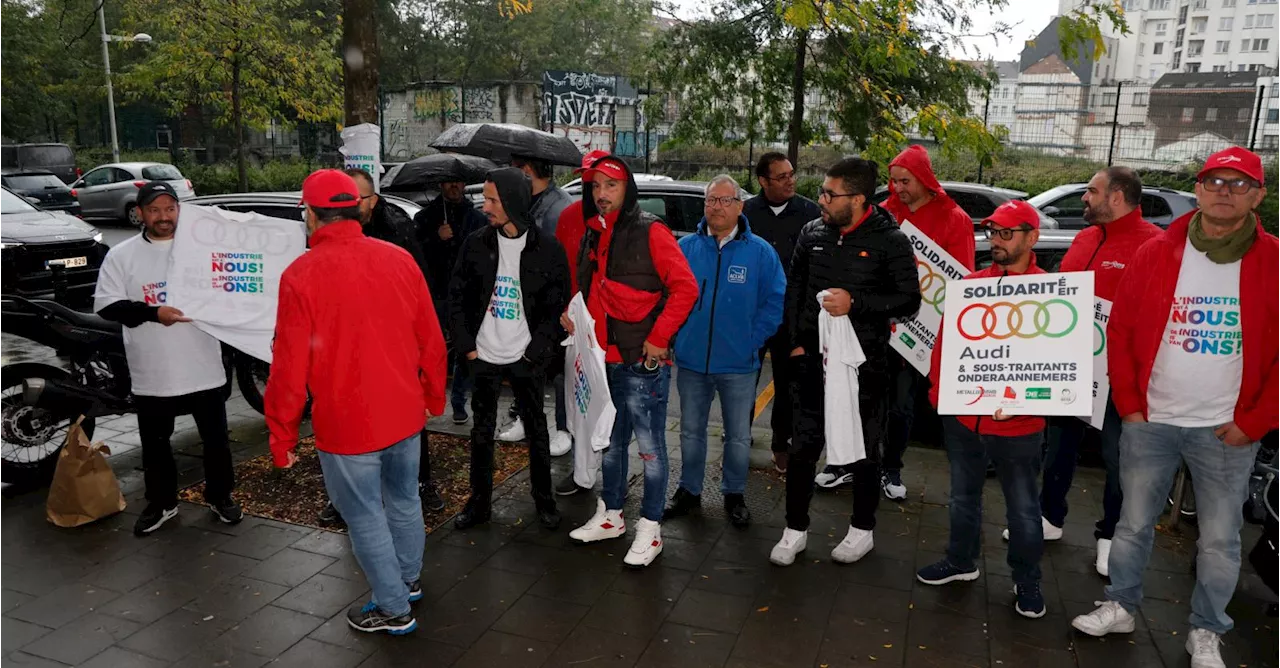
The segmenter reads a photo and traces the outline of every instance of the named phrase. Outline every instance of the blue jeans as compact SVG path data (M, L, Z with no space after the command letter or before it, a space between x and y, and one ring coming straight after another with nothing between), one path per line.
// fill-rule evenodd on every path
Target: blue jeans
M1067 495L1071 487L1076 468L1079 448L1089 426L1077 417L1064 417L1058 423L1057 438L1051 438L1045 461L1041 502L1043 517L1055 526L1062 527L1068 512ZM1120 483L1119 460L1119 445L1121 434L1121 420L1113 404L1108 400L1101 436L1101 454L1106 472L1103 499L1103 517L1095 524L1095 539L1112 539L1116 524L1119 520L1123 497Z
M981 552L982 494L989 459L994 462L1006 502L1010 537L1007 559L1015 584L1039 583L1041 576L1040 562L1043 552L1043 533L1037 484L1040 473L1042 432L1016 437L980 435L970 430L953 417L943 417L944 439L950 462L950 534L947 557L952 564L966 570L972 570Z
M1166 506L1169 491L1181 461L1187 462L1196 501L1199 532L1195 587L1191 599L1190 626L1224 634L1234 626L1225 610L1236 588L1241 562L1242 506L1246 498L1248 481L1259 444L1233 448L1218 440L1212 427L1184 428L1155 423L1124 423L1120 446L1120 469L1124 500L1108 563L1111 583L1106 589L1106 599L1119 602L1128 612L1135 614L1143 599L1143 574L1151 556L1156 522Z
M751 426L754 409L756 378L755 372L738 374L703 374L687 368L680 368L677 373L677 386L680 397L682 465L680 486L691 494L701 495L703 487L707 449L707 425L712 402L717 392L720 398L725 437L723 471L721 490L723 494L744 494L752 441Z
M666 364L651 372L636 364L608 364L607 370L612 401L617 411L609 446L604 453L602 469L603 481L602 497L608 510L619 510L624 507L628 480L628 447L634 432L644 468L644 494L641 510L641 517L657 522L661 520L665 502L669 471L665 433L670 371Z
M318 451L327 493L347 524L354 554L372 589L372 601L381 611L394 615L407 614L410 610L407 583L419 579L423 561L425 538L422 510L418 492L418 472L420 452L420 435L416 434L387 448L359 455L341 455Z

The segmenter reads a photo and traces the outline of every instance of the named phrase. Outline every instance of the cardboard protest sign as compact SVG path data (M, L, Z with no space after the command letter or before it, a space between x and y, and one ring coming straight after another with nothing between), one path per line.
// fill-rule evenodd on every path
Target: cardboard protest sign
M1109 396L1109 381L1107 357L1107 326L1112 306L1111 301L1095 297L1093 313L1094 317L1093 374L1093 409L1091 417L1080 417L1094 428L1101 430L1105 418L1107 401Z
M962 279L969 272L963 264L956 260L915 226L909 222L902 222L901 229L910 240L915 253L922 299L920 310L914 318L896 322L892 326L890 346L927 378L930 371L932 351L941 325L946 289L948 281Z

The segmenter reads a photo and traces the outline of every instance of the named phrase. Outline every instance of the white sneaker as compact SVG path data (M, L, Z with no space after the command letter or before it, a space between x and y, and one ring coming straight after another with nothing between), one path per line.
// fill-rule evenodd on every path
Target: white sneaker
M523 440L527 437L522 420L517 418L496 436L497 440L503 442L514 442Z
M1186 649L1191 656L1191 668L1225 668L1225 664L1221 656L1219 647L1222 643L1220 636L1210 630L1195 628L1190 631L1185 645Z
M1101 538L1097 540L1095 567L1098 573L1104 577L1109 576L1109 558L1112 542L1110 539L1103 539Z
M1113 633L1132 633L1135 629L1135 618L1122 607L1120 603L1113 601L1095 602L1100 606L1094 611L1085 615L1077 616L1072 622L1072 626L1076 629L1091 636L1100 637Z
M648 566L662 552L662 543L659 523L642 517L637 524L636 536L628 552L624 558L624 563L628 566L636 568Z
M829 466L815 476L815 484L824 488L833 488L852 483L853 479L853 474L840 467Z
M573 441L571 434L566 431L557 431L550 441L550 453L553 457L557 457L565 455L572 449Z
M907 497L907 489L901 479L900 471L893 471L883 475L881 483L883 493L887 499L897 501L905 500Z
M1046 519L1042 517L1042 532L1044 541L1056 541L1061 539L1064 532L1063 528L1058 527L1054 525ZM1006 528L1002 533L1002 539L1007 542L1010 538L1009 530Z
M873 531L864 530L851 526L844 540L832 550L831 557L834 561L842 563L853 563L858 561L874 548Z
M794 530L787 528L784 532L782 538L773 548L770 555L770 560L774 565L787 566L793 564L797 555L805 550L807 546L807 532Z
M587 523L570 532L569 537L576 541L587 543L621 537L625 534L625 524L621 510L606 510L604 499L598 499L596 513Z

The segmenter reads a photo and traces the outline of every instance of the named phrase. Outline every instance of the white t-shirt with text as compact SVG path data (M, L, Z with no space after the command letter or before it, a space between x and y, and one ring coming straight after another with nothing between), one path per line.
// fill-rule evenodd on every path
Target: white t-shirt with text
M519 361L524 355L531 340L523 300L520 281L520 259L528 238L527 232L514 239L508 238L499 231L497 235L498 245L498 266L493 290L487 312L476 339L477 357L490 364L503 365Z

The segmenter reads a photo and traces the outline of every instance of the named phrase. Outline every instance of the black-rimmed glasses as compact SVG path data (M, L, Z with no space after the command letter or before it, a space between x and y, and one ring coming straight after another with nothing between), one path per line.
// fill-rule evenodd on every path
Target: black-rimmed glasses
M1013 239L1015 233L1020 232L1028 232L1033 229L1028 226L1022 226L1015 228L999 228L991 226L985 226L983 230L987 239L990 240L997 236L1001 239L1007 241Z

